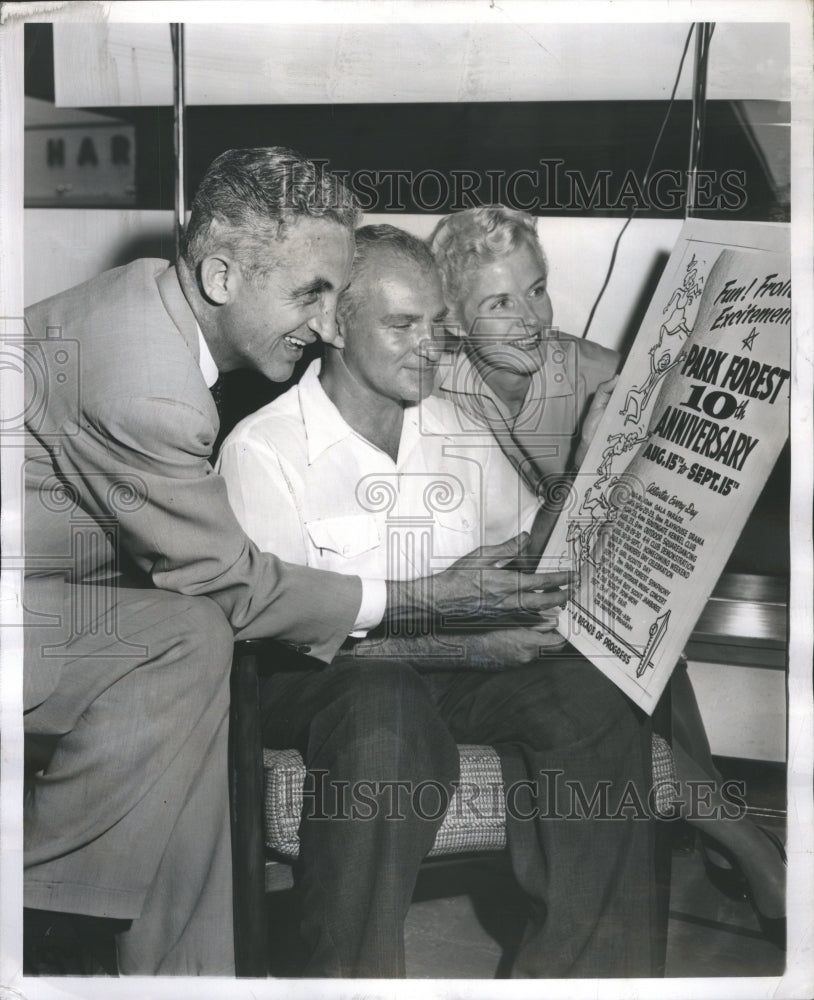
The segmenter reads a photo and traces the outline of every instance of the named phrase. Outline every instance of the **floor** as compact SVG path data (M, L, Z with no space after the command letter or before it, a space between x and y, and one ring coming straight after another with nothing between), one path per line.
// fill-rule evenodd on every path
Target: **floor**
M513 944L518 940L524 923L523 903L499 854L492 863L472 862L423 867L405 928L407 976L419 979L482 979L505 978L508 974ZM748 900L728 898L709 881L699 852L688 829L677 837L673 853L666 965L666 977L779 976L784 970L785 952L765 938ZM292 934L295 902L290 892L273 893L271 939L278 944L271 952L279 956L276 964L272 958L272 975L294 976L301 957L298 939ZM770 818L763 817L765 825L773 825Z
M757 920L747 900L730 900L708 881L699 852L691 846L674 851L666 966L666 977L771 976L783 974L784 952L763 937ZM514 929L512 902L490 906L491 913L479 911L468 894L413 902L407 919L406 942L408 976L418 978L501 978L506 972L501 939L511 938Z
M709 881L691 827L681 824L674 830L665 977L672 978L748 976L778 976L784 972L785 952L764 937L754 911L747 899L730 899ZM466 891L443 898L430 898L437 888L438 876L430 876L429 885L420 883L406 923L407 976L419 978L491 978L505 976L508 956L500 942L510 942L518 927L518 899L506 899L506 879L493 880L480 897L496 901L496 905L474 904ZM745 779L749 818L776 832L783 839L786 803L784 770L776 765L716 758L716 763L724 777Z
M523 903L499 855L497 863L424 864L405 926L407 977L425 979L502 979L508 974L512 948L524 925ZM709 881L691 828L681 823L674 829L667 948L665 974L667 978L780 976L784 970L785 952L763 936L756 916L747 899L730 899ZM744 772L744 763L717 757L716 762L725 777L746 777L750 818L783 836L785 813L785 785L783 771L774 765L756 765ZM272 940L277 940L280 961L270 972L283 976L292 974L300 961L298 942L292 935L292 893L271 894Z

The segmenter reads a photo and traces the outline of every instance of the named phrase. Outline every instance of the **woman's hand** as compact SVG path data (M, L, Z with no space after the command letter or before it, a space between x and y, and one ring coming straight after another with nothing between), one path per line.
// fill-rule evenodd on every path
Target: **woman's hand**
M581 438L575 454L575 464L577 469L582 465L589 446L598 428L609 402L611 396L618 382L618 374L599 384L596 390L588 412L582 424Z

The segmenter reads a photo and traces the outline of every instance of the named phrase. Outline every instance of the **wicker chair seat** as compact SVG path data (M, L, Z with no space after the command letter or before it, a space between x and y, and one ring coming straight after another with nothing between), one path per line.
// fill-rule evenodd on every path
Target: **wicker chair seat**
M500 762L497 752L490 746L459 745L460 763L460 781L450 801L429 857L484 851L500 851L506 847L505 806ZM266 846L282 859L293 860L299 856L299 828L304 798L303 794L306 772L301 755L295 749L264 750L264 809ZM670 818L674 793L675 769L670 747L663 738L654 734L652 741L654 804L658 814ZM419 800L421 808L431 815L439 808L440 800L436 789L428 788Z

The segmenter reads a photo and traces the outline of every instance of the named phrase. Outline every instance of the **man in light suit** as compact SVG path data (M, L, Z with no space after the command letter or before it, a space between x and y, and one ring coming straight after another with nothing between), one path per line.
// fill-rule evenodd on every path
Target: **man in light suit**
M490 567L510 551L499 546L483 554L490 568L473 573L460 565L434 579L430 598L421 582L383 583L287 565L250 542L231 513L222 481L209 464L219 424L210 391L219 373L249 367L276 381L288 379L307 342L336 342L335 299L348 282L358 213L350 195L336 179L289 150L231 150L214 161L198 190L177 267L160 260L138 260L34 306L27 312L31 379L26 470L25 696L28 778L25 805L25 872L26 938L58 941L67 922L82 942L84 930L116 931L116 964L121 972L149 974L231 974L233 969L226 751L229 668L234 637L273 636L321 661L329 661L351 631L370 628L389 616L480 604L542 606L538 580Z

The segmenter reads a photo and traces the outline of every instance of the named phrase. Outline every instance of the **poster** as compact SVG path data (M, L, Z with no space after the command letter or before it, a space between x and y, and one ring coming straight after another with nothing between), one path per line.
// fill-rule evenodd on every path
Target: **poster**
M791 389L795 487L791 500L795 549L792 564L789 701L789 950L785 970L754 978L734 971L652 982L601 981L526 982L466 979L377 983L176 979L34 979L22 976L22 791L23 777L19 577L13 556L19 551L19 451L8 428L22 409L21 371L2 367L3 577L0 604L2 766L0 770L0 998L136 998L328 996L479 997L631 997L809 997L812 993L812 903L814 877L811 796L811 393L811 56L810 6L802 0L759 5L747 2L571 3L394 3L384 0L345 3L60 3L2 4L0 71L0 293L4 337L16 337L28 280L76 282L112 264L102 252L110 216L94 216L78 236L51 220L38 243L31 239L31 213L24 212L23 87L25 23L100 28L112 35L129 25L139 37L174 20L222 28L222 48L198 76L212 104L219 104L249 71L248 55L229 33L233 27L272 41L285 31L296 36L284 64L266 54L264 66L280 72L285 88L301 87L299 101L346 100L354 80L369 79L383 102L395 97L396 56L408 99L422 100L421 84L441 72L451 101L489 102L483 67L492 63L491 75L522 84L526 76L515 52L494 43L509 32L523 51L555 60L549 79L558 102L568 102L580 83L599 102L632 78L642 86L634 101L667 102L681 45L658 66L655 41L666 24L681 27L681 42L690 23L720 21L712 55L720 76L759 76L775 69L789 81L781 96L790 108L793 156L792 256L795 290L791 377L783 386ZM546 246L559 284L558 323L578 335L604 277L617 231L622 229L631 189L636 203L636 171L621 167L610 190L601 188L611 152L596 174L573 169L572 157L590 145L611 145L608 133L586 129L558 166L540 165L533 154L521 163L560 218L550 219ZM157 106L168 82L167 65L154 50L136 43L117 59L87 43L70 73L78 90L95 81L100 61ZM618 334L657 261L656 244L632 266L624 267L630 240L622 243L620 264L590 335L601 335L616 312ZM351 45L354 27L368 22L394 32L393 69L364 61ZM171 226L152 205L140 219L124 212L124 225L140 253L171 237ZM450 25L483 29L474 41L464 39L475 64L468 68L437 46L437 37ZM592 206L603 239L580 236L573 247L567 241L576 202L592 203L597 190L600 204ZM621 60L583 44L588 35L611 38L623 23L637 40ZM746 55L735 43L720 48L727 24L759 28L763 42ZM567 59L545 37L549 26L572 26L577 40ZM307 32L316 24L323 24L343 42L337 53L309 45ZM524 96L491 95L506 120L535 95L527 89ZM517 129L524 149L535 150L545 131L540 122ZM485 129L475 116L459 146L475 165L469 146ZM779 58L765 40L780 25L789 41ZM686 268L670 288L680 295L697 280ZM690 48L679 99L688 104L692 57ZM529 197L529 175L517 175L514 191L524 201ZM395 175L403 164L386 148L383 166ZM172 137L156 128L153 140L170 150ZM731 940L759 947L757 932L738 937ZM649 388L646 377L638 384L640 408ZM455 192L465 197L468 181L464 173ZM696 296L686 314L692 324L699 301ZM426 192L434 196L432 173L426 172ZM428 214L420 219L427 233L433 222Z
M634 345L545 552L542 566L578 568L581 584L559 616L561 632L647 712L652 712L787 438L790 382L791 291L787 236L783 227L687 223L659 284Z

